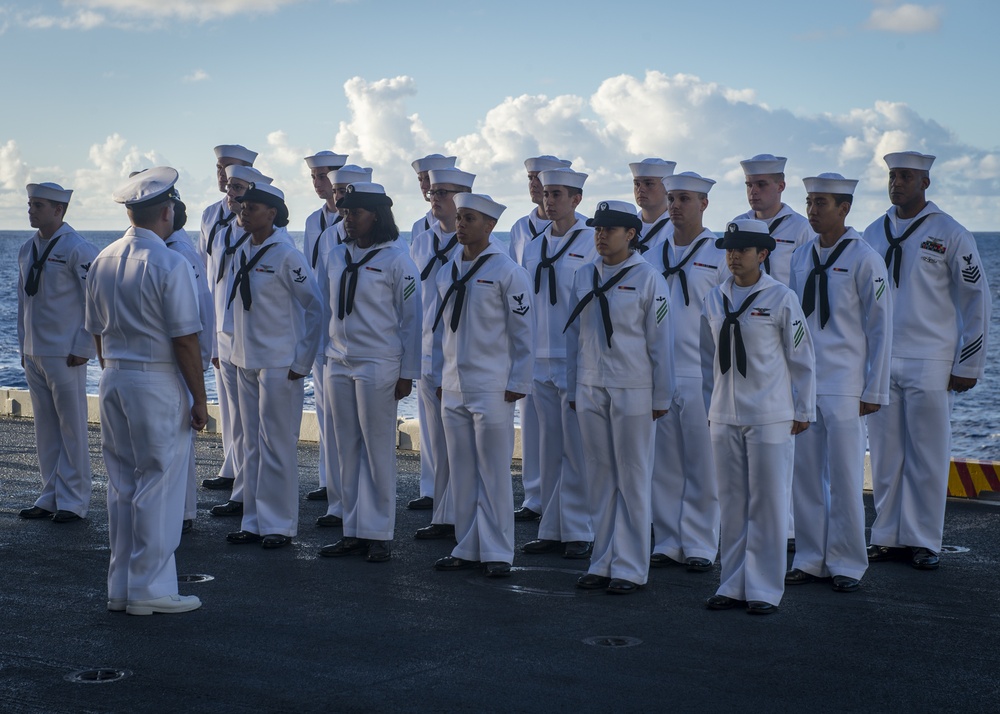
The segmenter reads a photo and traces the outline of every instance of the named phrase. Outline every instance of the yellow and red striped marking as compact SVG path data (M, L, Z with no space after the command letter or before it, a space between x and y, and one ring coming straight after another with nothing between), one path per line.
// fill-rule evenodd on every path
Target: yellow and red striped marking
M954 458L951 462L948 486L948 497L978 498L981 491L1000 492L1000 462Z

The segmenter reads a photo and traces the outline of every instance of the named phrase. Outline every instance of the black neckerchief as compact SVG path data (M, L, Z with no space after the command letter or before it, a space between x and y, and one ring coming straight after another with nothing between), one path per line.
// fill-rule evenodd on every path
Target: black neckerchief
M219 263L219 268L217 272L216 283L221 282L225 274L227 263L227 258L229 258L250 238L250 233L246 232L234 243L230 244L230 239L232 231L232 226L230 225L224 238L225 249L220 258Z
M353 310L358 281L358 272L360 268L374 258L383 248L377 248L367 253L361 260L354 262L348 248L345 252L345 267L341 275L338 308L338 319L344 320L346 315L350 315Z
M828 277L825 270L831 267L844 251L852 239L841 240L839 245L835 248L825 263L820 263L820 258L815 246L811 249L813 268L806 279L802 303L804 315L808 317L812 314L815 308L816 283L818 278L820 297L820 329L824 328L830 316L830 307L828 289Z
M238 290L240 292L244 310L249 311L252 303L252 299L250 281L250 272L268 250L277 245L277 241L261 247L250 261L247 261L245 251L240 253L240 268L236 274L232 288L228 299L227 308L230 307Z
M662 250L662 257L665 268L662 274L664 278L669 280L670 276L677 274L681 285L685 306L690 305L687 277L683 268L697 252L710 238L706 236L697 242L681 261L674 266L670 266L669 259L669 254L670 244L668 240L664 242Z
M538 229L531 220L529 215L528 222L528 227L531 234L529 241L533 240L543 233L548 227L552 225L551 221L547 224Z
M612 347L613 326L610 314L610 307L606 292L623 279L626 275L636 264L632 264L623 268L609 279L601 286L600 281L600 269L595 265L592 280L592 290L580 300L574 308L564 328L563 333L567 330L593 298L597 297L599 302L604 331L608 347Z
M723 294L725 317L719 336L719 361L721 373L726 374L731 366L732 353L730 335L732 331L735 348L735 353L737 369L743 377L746 377L747 367L747 356L739 322L739 318L751 305L762 290L758 290L747 297L736 312L731 311L729 297Z
M576 229L569 237L561 248L550 258L547 254L547 241L543 240L541 250L541 259L536 269L534 279L534 290L535 294L539 294L541 287L541 276L543 270L548 270L548 283L549 301L551 305L557 304L557 294L556 279L554 265L559 258L566 253L583 229Z
M776 219L769 227L769 235L773 237L775 232L781 224L790 214L786 214ZM765 259L763 265L764 270L770 275L771 270L770 263L771 254L775 251L768 251L768 255ZM774 248L777 249L777 241Z
M236 215L235 212L225 216L224 213L225 199L220 206L218 216L210 231L208 239L206 251L208 255L212 255L214 239L217 231L223 226L228 226Z
M473 276L494 253L488 253L479 257L466 274L460 277L457 261L452 263L452 283L447 290L441 302L432 327L432 331L436 331L444 312L446 306L453 295L455 296L455 302L450 321L451 332L456 332L459 324L466 293L466 284Z
M436 261L440 261L443 266L448 260L448 255L452 249L456 246L458 241L457 234L453 236L443 248L440 244L440 238L436 231L433 234L433 255L421 272L421 281L426 281L430 275Z
M930 214L926 214L910 225L910 227L898 238L893 238L891 231L891 221L887 214L884 219L884 230L886 238L889 244L885 254L885 261L887 269L892 267L892 275L896 288L899 284L900 268L902 260L902 242L911 236Z
M65 234L60 234L50 239L40 258L39 258L34 239L31 244L32 262L29 268L27 277L24 284L24 291L27 296L34 296L38 291L42 274L42 270L50 254L58 241Z
M315 241L311 258L311 265L314 270L318 262L319 252L320 238L327 228L325 218L324 212L321 208L320 221L321 219L321 230ZM343 217L339 213L329 227L334 227L341 222ZM338 243L340 242L338 236Z
M641 256L651 248L650 243L655 236L669 221L669 217L663 219L656 223L646 236L639 241L637 248Z

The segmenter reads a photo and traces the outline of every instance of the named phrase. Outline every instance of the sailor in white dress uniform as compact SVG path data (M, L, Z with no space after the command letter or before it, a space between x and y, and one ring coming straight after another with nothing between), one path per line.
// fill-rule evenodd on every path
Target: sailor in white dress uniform
M637 249L641 255L645 255L648 251L661 245L673 231L673 225L669 216L667 194L664 181L675 172L676 162L651 157L638 162L629 163L629 167L633 177L633 194L639 209L638 214L642 223L638 240Z
M803 179L807 194L807 215L818 237L794 252L790 286L800 299L815 348L817 396L816 423L797 437L794 457L793 502L797 523L796 546L793 567L785 577L785 585L807 583L816 579L832 577L835 592L854 592L867 568L863 491L865 438L864 418L888 403L890 355L892 336L892 305L884 261L845 220L850 211L857 182L831 172Z
M885 215L868 226L863 237L885 259L894 307L889 405L868 418L876 518L871 528L869 561L879 561L904 556L918 569L933 569L939 566L951 446L950 414L955 394L970 390L984 374L992 300L974 236L925 197L930 183L929 171L935 157L914 152L898 152L884 156L889 169L889 195L892 205Z
M92 486L87 422L86 363L97 354L93 336L83 328L87 273L98 250L63 220L73 191L50 182L27 184L29 222L37 231L21 248L18 256L17 327L18 346L32 404L38 460L41 477L41 492L33 505L20 511L21 518L50 518L57 523L72 522L88 515Z
M454 168L458 157L438 154L431 154L422 158L414 160L411 165L415 172L419 187L421 198L429 204L431 200L427 194L430 189L429 171L433 169L441 169ZM427 213L413 223L410 233L411 239L417 235L433 228L437 224L432 212L428 207ZM433 492L433 474L429 475L425 482L423 471L421 477L421 492L420 497L431 499ZM422 510L423 508L419 506L415 510Z
M670 340L670 308L666 281L640 254L637 248L641 221L634 205L619 201L599 202L594 217L586 222L595 229L596 259L576 272L573 287L573 309L566 324L567 380L570 404L578 416L582 438L589 506L594 522L594 549L588 573L577 580L577 588L603 589L612 594L631 594L647 582L649 563L650 494L655 420L667 413L674 393L673 361Z
M709 293L704 305L701 337L703 378L710 389L709 420L719 486L721 513L721 582L716 594L705 603L711 609L728 609L744 601L749 614L770 614L777 611L784 589L788 503L792 477L794 435L806 430L815 417L814 351L802 310L793 292L762 271L761 266L774 242L764 221L745 219L731 222L718 245L725 248L732 277Z
M449 489L454 511L456 544L450 555L434 563L437 570L458 570L482 564L486 577L508 576L514 553L514 507L510 468L514 442L513 404L531 389L534 333L530 284L527 273L490 240L490 235L505 207L485 195L460 193L454 198L457 209L457 235L463 249L438 272L434 289L425 293L434 308L433 333L441 348L436 350L432 378L438 383L451 476Z

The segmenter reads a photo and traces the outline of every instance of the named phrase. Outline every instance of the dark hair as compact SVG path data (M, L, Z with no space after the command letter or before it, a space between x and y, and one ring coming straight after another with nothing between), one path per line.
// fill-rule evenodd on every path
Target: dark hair
M641 237L641 233L640 231L630 227L627 227L626 230L630 229L634 230L633 238L629 242L628 247L632 250L638 249Z
M151 205L147 205L128 207L127 210L133 224L139 227L145 227L157 220L165 202L161 202Z
M272 224L278 227L286 227L289 223L289 213L286 205L283 203L279 206L275 206L276 210L276 214Z
M174 208L174 220L173 229L175 232L183 229L187 221L186 206L182 201L175 201Z
M372 238L371 245L375 245L387 243L397 239L399 236L399 230L397 226L390 206L386 205L381 205L363 209L375 214L375 220L372 229ZM348 235L345 242L354 242L354 239Z
M851 205L853 204L853 194L838 194L834 193L836 194L831 194L834 200L836 205L838 206L846 202Z
M576 195L583 196L583 189L570 186L565 186L566 189L569 196L578 196Z

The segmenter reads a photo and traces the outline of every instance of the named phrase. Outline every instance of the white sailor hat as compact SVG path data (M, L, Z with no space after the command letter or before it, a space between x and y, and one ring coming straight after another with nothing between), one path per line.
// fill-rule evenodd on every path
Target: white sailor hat
M337 154L331 151L325 150L317 153L304 159L309 169L329 167L332 169L338 169L344 166L347 162L348 156Z
M226 167L225 172L227 178L231 179L233 178L258 185L271 184L273 179L263 174L255 168L241 165L231 165Z
M858 180L847 179L838 173L824 172L815 177L807 177L802 180L807 193L847 194L853 196Z
M344 196L336 202L336 208L362 208L371 210L379 206L393 206L391 198L386 195L384 187L380 184L360 181L348 185Z
M629 164L630 169L634 178L647 177L663 178L672 175L676 166L676 162L668 161L658 158L646 158L639 162L634 162Z
M590 227L618 227L633 228L637 231L641 230L642 226L641 220L638 216L636 207L628 202L612 200L608 201L602 201L597 204L593 218L587 219L586 225Z
M256 152L251 151L241 145L219 145L214 148L217 159L227 158L234 159L245 162L251 166L258 155Z
M582 190L588 174L574 171L568 168L558 168L543 171L539 173L538 177L543 186L555 185L576 188Z
M359 183L366 183L371 181L373 170L372 168L364 168L353 164L349 164L330 172L327 177L333 185L341 185Z
M112 194L115 202L124 204L130 208L139 208L155 205L170 200L179 200L179 195L173 187L179 176L177 171L170 167L155 167L138 172Z
M440 184L452 184L472 189L476 175L471 173L465 172L453 167L451 168L431 169L429 172L429 180L431 185Z
M667 191L690 191L707 194L716 182L711 179L705 178L694 172L683 172L679 174L674 174L663 178L663 184Z
M561 159L551 155L543 155L526 159L524 162L525 167L528 172L538 172L561 168L568 168L572 166L572 161Z
M458 209L464 208L474 210L494 219L499 219L507 207L496 202L488 195L484 194L464 193L455 194L454 202Z
M936 157L932 155L926 155L913 151L898 152L890 153L883 157L889 169L911 169L925 171L929 171Z
M737 249L751 247L765 248L769 250L774 250L776 243L774 239L770 234L768 226L766 222L754 219L737 219L728 224L723 237L716 240L716 247L726 249Z
M61 203L69 203L73 191L70 189L66 189L55 183L47 182L41 183L33 183L27 184L26 189L28 198L39 198Z
M431 154L413 161L411 165L414 171L418 173L438 169L454 168L457 160L456 156L444 156L440 154Z
M747 175L763 175L784 173L787 158L775 156L771 154L759 154L751 158L740 162L746 176Z

